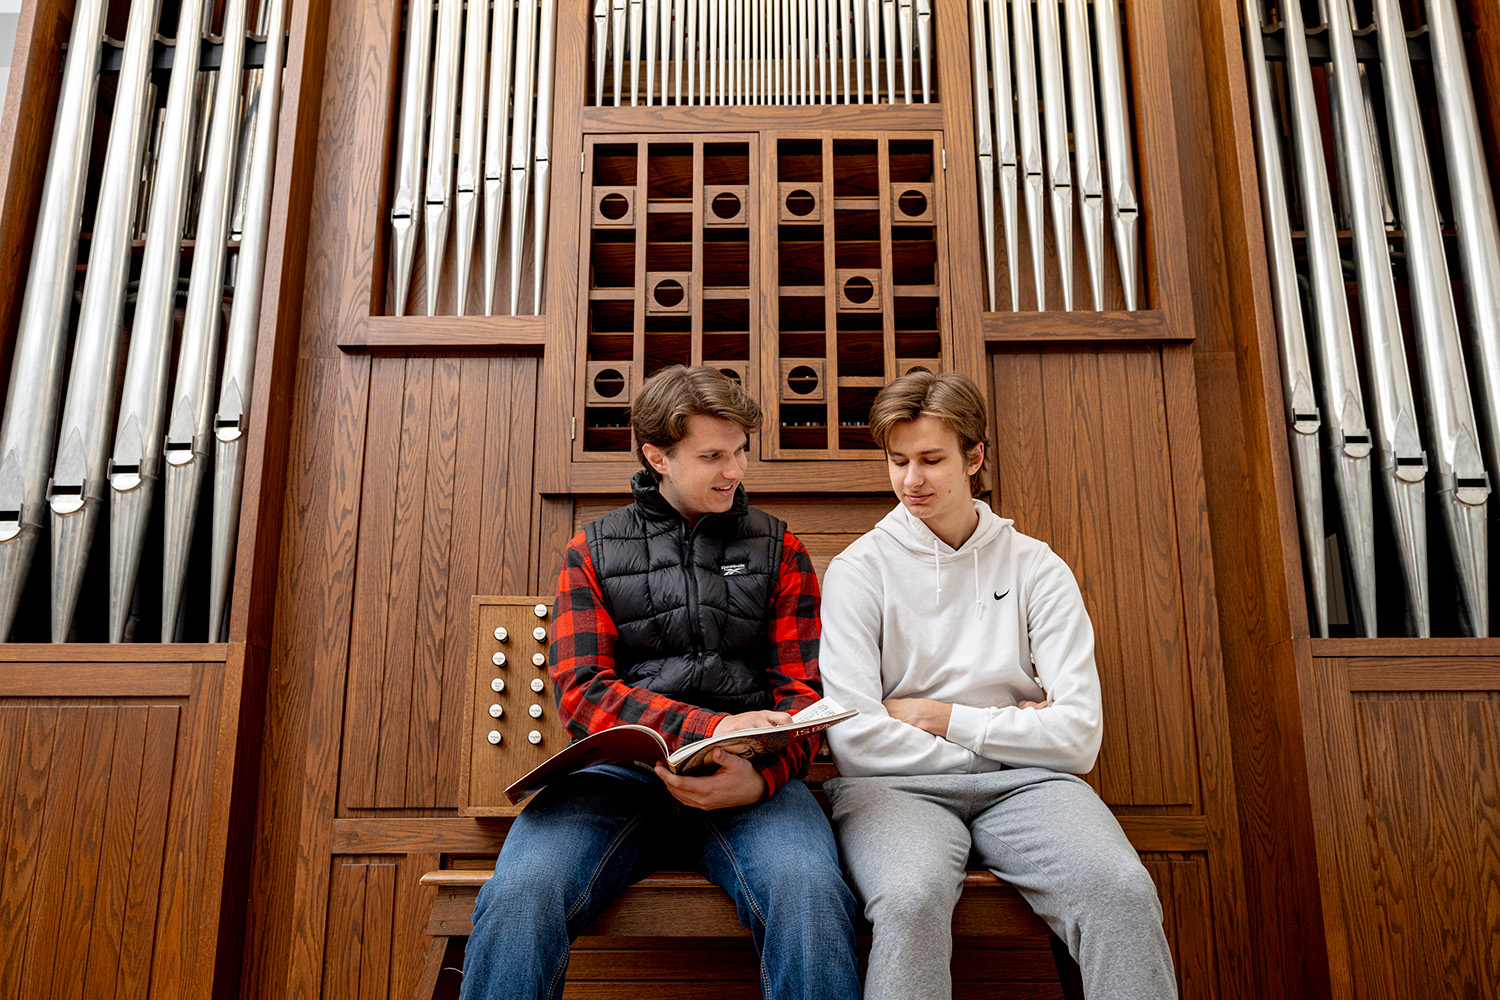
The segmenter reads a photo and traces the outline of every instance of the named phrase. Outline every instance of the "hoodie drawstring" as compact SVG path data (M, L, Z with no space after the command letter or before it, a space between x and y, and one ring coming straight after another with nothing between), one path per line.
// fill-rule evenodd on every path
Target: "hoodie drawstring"
M938 540L934 536L933 543L934 569L935 587L935 606L941 607L941 579Z
M974 582L974 587L976 595L976 605L975 614L976 618L981 617L983 605L982 594L980 590L980 581L978 551L977 547L970 550L973 558Z
M975 597L975 618L981 617L983 608L983 596L980 589L980 574L978 552L978 547L971 549ZM942 591L941 587L940 550L938 541L935 537L933 541L935 606L941 607L941 599Z

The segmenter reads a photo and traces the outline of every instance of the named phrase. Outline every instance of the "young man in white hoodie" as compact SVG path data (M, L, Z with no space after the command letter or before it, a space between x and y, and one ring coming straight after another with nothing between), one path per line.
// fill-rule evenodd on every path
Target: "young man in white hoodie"
M862 713L826 734L841 776L826 784L845 868L874 928L864 1000L950 998L951 915L970 853L1020 891L1078 960L1089 999L1176 997L1175 979L1154 885L1111 812L1078 775L1092 768L1101 743L1102 710L1092 627L1072 572L1045 543L1024 535L972 495L985 459L985 405L979 388L963 374L919 371L899 378L880 391L871 411L871 432L884 451L899 506L830 564L824 586L822 669L826 695Z

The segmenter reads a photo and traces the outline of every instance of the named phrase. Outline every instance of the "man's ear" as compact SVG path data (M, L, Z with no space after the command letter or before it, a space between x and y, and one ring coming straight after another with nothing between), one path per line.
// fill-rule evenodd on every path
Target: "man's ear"
M984 442L978 442L968 454L967 459L965 473L971 476L975 474L983 464L985 452L985 446Z
M646 443L642 446L642 454L653 471L659 476L664 476L666 472L666 454L663 448L651 443Z

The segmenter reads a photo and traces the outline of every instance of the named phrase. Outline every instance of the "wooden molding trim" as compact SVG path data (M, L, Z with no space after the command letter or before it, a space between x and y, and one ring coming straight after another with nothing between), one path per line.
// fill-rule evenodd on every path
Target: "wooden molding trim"
M336 342L344 350L371 349L542 349L547 343L546 316L444 316L426 317L368 316L353 324Z
M982 330L985 343L1039 343L1119 341L1126 342L1189 342L1195 339L1190 329L1177 330L1170 327L1163 310L1142 310L1134 312L986 312L982 314Z

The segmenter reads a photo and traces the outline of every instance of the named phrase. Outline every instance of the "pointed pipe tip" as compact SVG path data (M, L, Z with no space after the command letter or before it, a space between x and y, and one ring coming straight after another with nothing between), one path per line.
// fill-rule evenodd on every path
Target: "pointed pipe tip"
M0 545L0 641L9 641L40 533L36 527L22 523L18 532Z
M161 627L161 642L173 642L184 596L187 564L191 551L200 488L206 459L195 455L195 461L179 466L167 466L163 478L163 500L164 504Z
M128 491L112 490L110 498L110 560L109 625L111 642L122 642L133 596L154 493L155 479L142 477L139 485Z
M65 642L74 619L97 523L99 501L88 498L76 512L64 514L54 512L51 519L51 634L53 643Z

